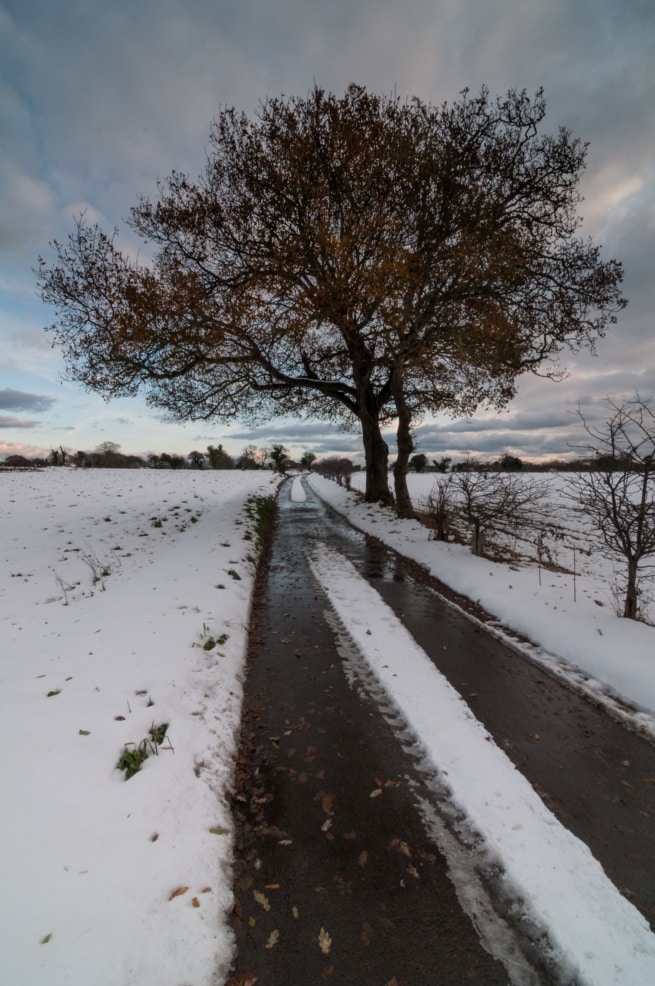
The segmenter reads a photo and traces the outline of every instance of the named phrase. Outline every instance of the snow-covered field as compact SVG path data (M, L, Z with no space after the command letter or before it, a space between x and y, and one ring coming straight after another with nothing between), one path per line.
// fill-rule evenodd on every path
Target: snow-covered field
M251 523L244 511L247 497L275 491L271 473L51 469L1 474L0 706L2 891L0 909L0 982L9 986L185 986L221 982L232 953L225 917L231 906L232 825L225 789L230 780L240 715L242 668L253 573ZM126 744L141 745L152 754L129 782L116 766ZM148 730L167 722L166 738L156 746Z
M43 472L0 474L0 554L3 570L0 600L0 722L4 802L1 820L3 890L0 908L0 982L28 986L208 986L223 981L232 954L226 918L230 905L231 820L226 796L239 721L244 646L253 571L252 522L246 511L247 498L275 490L270 473L135 471L49 469ZM561 567L571 567L565 555L576 544L575 602L572 576L521 563L498 564L474 557L465 546L429 541L425 527L356 501L355 496L317 476L310 483L358 525L429 567L442 580L478 601L502 623L530 637L532 656L611 702L615 694L639 709L628 713L636 727L655 732L655 629L616 618L606 580L612 568L600 555L584 556L586 534L578 541L579 518L571 517L569 535L557 547ZM583 981L634 984L655 981L655 940L639 916L611 893L594 907L594 920L615 924L601 951L583 936L597 926L584 923L577 949L563 943L564 953ZM379 600L353 587L352 598L362 599L356 619L389 627L389 613ZM117 760L140 746L150 754L137 776L125 782ZM549 880L579 883L574 853ZM420 708L415 676L407 674L404 701ZM530 837L517 831L514 848L496 844L501 857L530 844ZM472 738L479 725L464 713L458 726ZM518 810L508 787L501 807L507 816ZM149 730L168 723L166 738L156 743ZM595 976L609 949L614 964ZM304 498L296 480L294 500ZM411 477L426 484L435 477ZM587 873L597 878L590 858Z

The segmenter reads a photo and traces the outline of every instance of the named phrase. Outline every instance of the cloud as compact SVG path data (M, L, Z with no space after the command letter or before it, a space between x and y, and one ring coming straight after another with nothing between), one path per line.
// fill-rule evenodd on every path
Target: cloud
M39 421L33 421L27 420L4 416L0 416L0 428L31 429L38 427L40 423Z
M0 390L0 409L14 411L25 411L44 412L50 409L56 400L46 396L27 393L9 388Z
M0 456L22 455L28 458L47 458L50 454L50 449L41 446L29 445L24 443L6 442L0 441Z

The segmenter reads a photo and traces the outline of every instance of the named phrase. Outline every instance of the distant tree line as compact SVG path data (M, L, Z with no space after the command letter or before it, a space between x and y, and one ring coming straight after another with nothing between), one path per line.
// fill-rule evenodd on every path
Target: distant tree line
M268 468L283 474L291 470L313 471L342 484L347 476L362 469L361 465L346 457L332 456L319 460L313 452L305 452L298 462L293 460L282 445L258 449L253 445L246 446L238 456L230 455L221 444L207 447L205 453L194 449L186 455L163 452L142 456L122 453L117 443L105 442L92 451L74 451L61 446L51 450L49 456L28 457L18 454L8 455L0 466L19 468L43 468L49 466L62 466L84 468L150 468L173 469L255 469ZM609 453L564 459L556 458L536 462L507 453L498 458L487 460L468 456L457 463L448 455L433 460L423 453L414 454L409 461L410 471L418 474L433 473L438 474L468 472L545 472L640 471L644 466L618 450L614 455Z
M283 474L291 468L301 469L301 464L292 460L282 444L259 449L254 445L247 445L238 456L231 456L221 445L208 445L205 452L193 450L186 455L165 452L149 454L145 456L123 453L119 444L107 440L92 451L73 450L62 446L51 449L49 456L28 457L16 454L8 456L0 465L9 468L38 468L51 467L140 469L144 468L184 470L189 469L205 469L218 470L235 469L248 470L268 468ZM309 462L304 467L308 469L313 458L312 453L304 453L310 456Z

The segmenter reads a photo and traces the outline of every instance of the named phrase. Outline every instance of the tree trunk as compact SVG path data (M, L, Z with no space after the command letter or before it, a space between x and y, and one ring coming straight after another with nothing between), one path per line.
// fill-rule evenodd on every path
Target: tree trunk
M386 505L393 505L393 497L390 491L388 481L388 447L382 436L379 421L366 415L362 420L362 433L366 464L366 479L365 498L366 502L381 502Z
M635 620L638 619L637 569L638 569L638 562L634 559L628 558L628 575L624 605L623 617Z
M402 387L402 383L394 370L392 381L392 390L398 415L397 438L397 444L398 454L393 467L397 514L399 518L416 518L407 484L407 475L410 457L414 449L414 444L411 434L411 415L407 407Z
M366 502L381 502L385 505L393 506L393 497L389 488L388 477L388 447L382 436L380 426L380 406L370 380L370 368L368 354L359 347L351 355L353 362L353 374L357 395L357 415L361 421L363 443L365 458L366 480L365 497Z
M407 484L407 476L409 459L414 447L409 427L409 423L405 422L401 423L399 418L397 434L398 455L393 467L397 515L401 518L415 518L416 514L413 508Z

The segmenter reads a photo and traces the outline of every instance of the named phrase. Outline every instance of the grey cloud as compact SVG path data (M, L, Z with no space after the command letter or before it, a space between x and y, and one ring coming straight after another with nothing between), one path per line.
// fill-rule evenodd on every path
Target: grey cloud
M0 428L12 429L16 428L19 429L31 429L37 427L40 423L40 422L4 416L0 416Z
M24 392L9 388L0 390L0 408L5 410L16 411L23 411L44 412L50 409L55 402L55 399L41 395L37 395Z
M330 440L339 434L347 434L347 432L341 432L334 424L318 421L309 422L297 421L289 421L284 424L260 426L230 433L229 437L233 439L252 441L281 441L290 443L307 442L313 439L322 440Z

